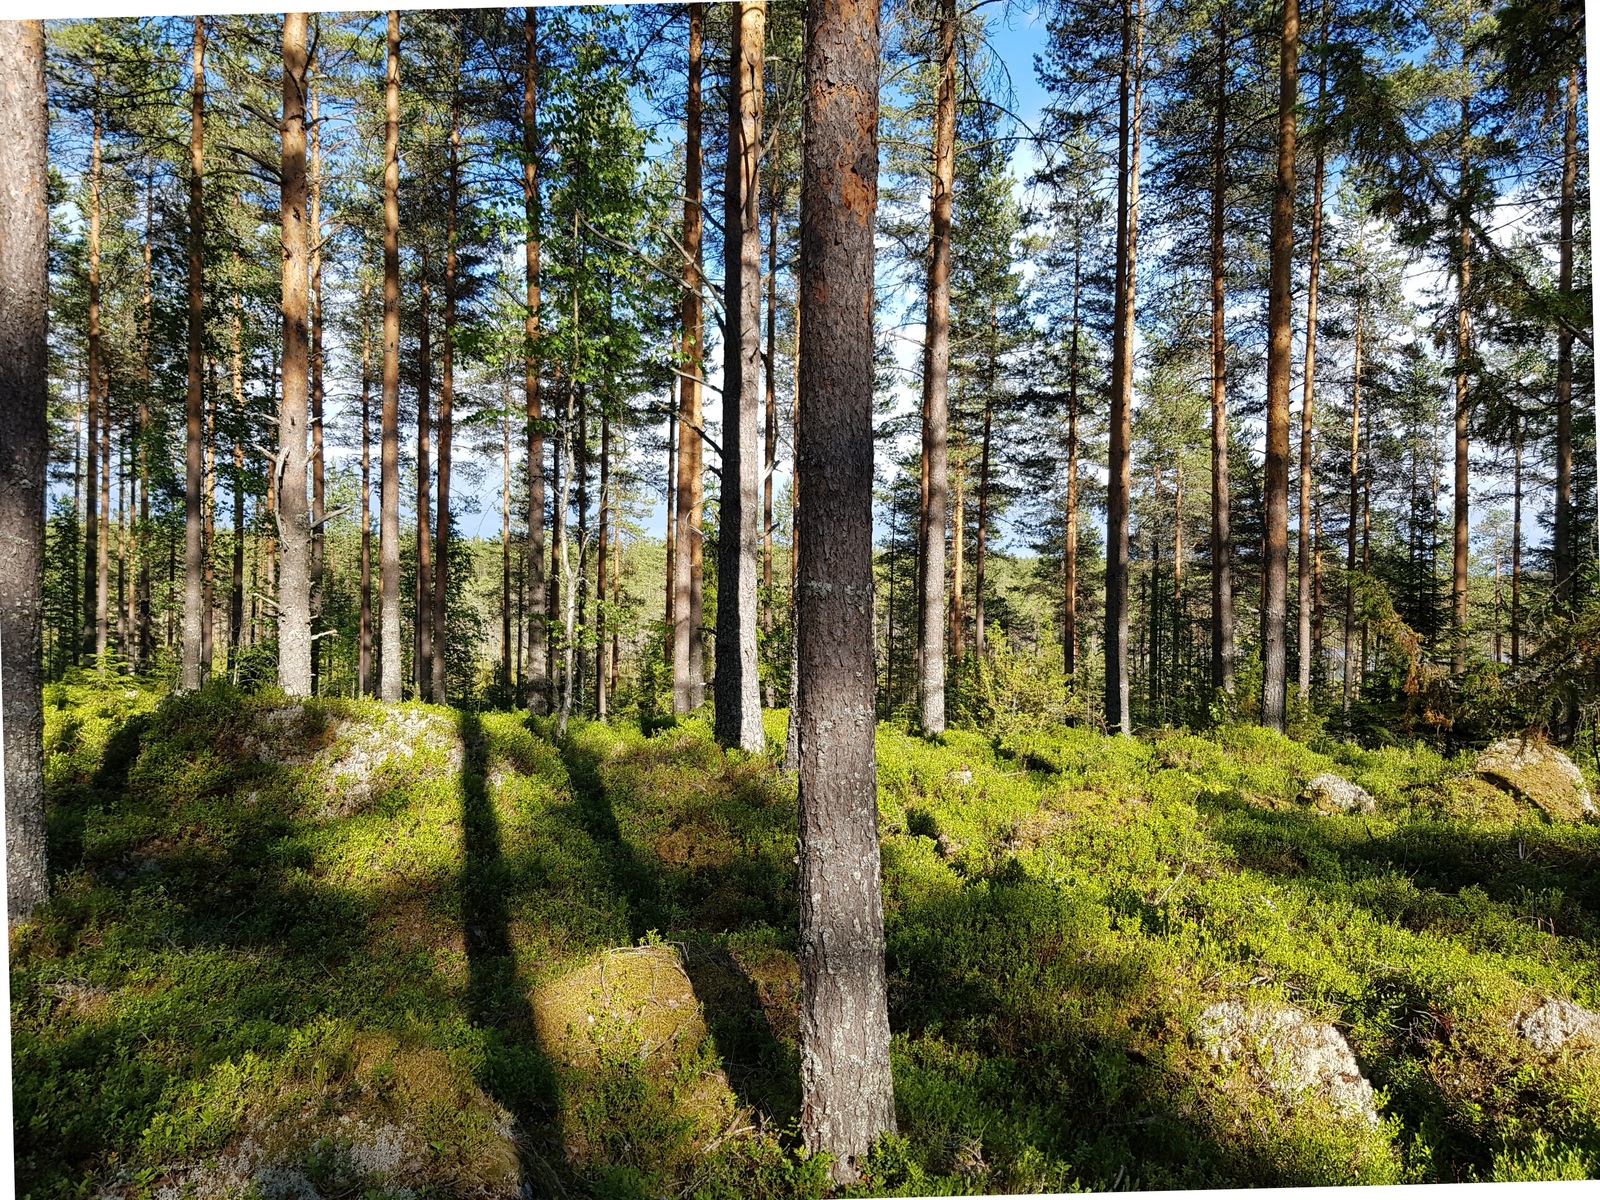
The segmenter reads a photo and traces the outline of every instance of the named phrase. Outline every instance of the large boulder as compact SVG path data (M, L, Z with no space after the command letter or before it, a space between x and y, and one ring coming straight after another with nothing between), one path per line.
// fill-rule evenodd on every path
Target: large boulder
M1317 1021L1290 1005L1267 1003L1248 1005L1236 999L1212 1003L1199 1016L1197 1030L1199 1043L1212 1059L1225 1064L1242 1063L1251 1079L1290 1105L1312 1098L1324 1099L1340 1116L1361 1118L1374 1125L1380 1122L1371 1085L1363 1075L1347 1041L1333 1024Z
M1479 754L1473 773L1495 785L1523 796L1554 820L1577 821L1598 815L1595 804L1578 768L1567 755L1538 736L1532 734L1502 739L1492 744Z
M1543 1053L1552 1053L1575 1041L1600 1046L1600 1015L1565 999L1549 998L1531 1011L1521 1016L1516 1025L1518 1033L1537 1050Z
M1371 814L1376 811L1376 803L1371 794L1358 785L1331 772L1322 772L1308 781L1301 794L1301 799L1309 803L1320 811L1326 812Z
M533 995L532 1020L540 1051L555 1063L563 1081L562 1133L567 1161L581 1168L597 1168L609 1163L669 1167L694 1156L718 1138L732 1136L744 1126L744 1116L719 1061L695 989L674 945L647 945L607 951L591 963L538 988ZM645 1147L613 1144L628 1123L656 1121L676 1129L662 1144ZM624 1112L612 1110L625 1099Z

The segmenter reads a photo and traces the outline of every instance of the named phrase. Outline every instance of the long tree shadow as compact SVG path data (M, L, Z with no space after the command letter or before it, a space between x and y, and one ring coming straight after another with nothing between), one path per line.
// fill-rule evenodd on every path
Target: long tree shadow
M458 711L458 727L462 743L461 795L464 858L460 881L460 911L468 968L467 1008L471 1021L489 1033L489 1046L479 1084L517 1118L517 1150L524 1183L538 1195L563 1195L578 1189L566 1165L559 1122L560 1086L556 1072L539 1045L527 988L519 973L512 936L509 897L513 883L511 868L503 854L500 822L488 789L488 753L481 723L475 711Z
M687 920L682 908L673 902L669 867L635 848L621 830L612 797L602 777L600 755L570 737L559 743L582 823L596 843L604 849L613 888L625 900L630 934L636 942L653 932L670 936L681 946L683 963L737 1101L781 1127L799 1115L798 1059L775 1037L755 981L715 935Z

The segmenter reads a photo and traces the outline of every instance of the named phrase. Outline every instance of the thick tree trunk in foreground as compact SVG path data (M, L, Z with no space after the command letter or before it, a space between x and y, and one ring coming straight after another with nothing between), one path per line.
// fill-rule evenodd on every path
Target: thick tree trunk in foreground
M205 547L203 540L203 472L204 416L202 383L204 214L203 201L203 139L205 30L202 16L193 17L190 153L188 189L187 337L184 614L180 690L197 690L203 681L201 655Z
M874 1137L895 1128L886 997L875 777L871 532L873 363L873 251L877 220L878 9L837 0L813 0L806 10L800 281L802 408L797 453L807 492L799 511L798 667L800 840L800 977L801 1132L808 1149L830 1153L836 1181L853 1181Z
M399 49L399 11L388 12L387 27L384 217L383 340L380 472L380 627L379 694L383 701L395 702L401 700L402 660L399 599L398 450L399 334L398 189Z
M689 4L689 25L685 168L685 196L682 247L686 257L681 308L682 361L680 382L679 439L675 592L673 608L673 713L682 715L700 706L704 699L702 625L703 618L701 516L702 494L702 299L703 275L701 264L702 211L701 85L704 3Z
M715 721L717 739L723 744L759 754L765 743L761 720L757 650L759 530L758 526L761 465L759 410L761 248L758 207L761 136L765 4L761 0L740 0L737 6L737 52L729 104L729 146L726 187L725 292L727 326L725 339L722 502L718 544L718 605L716 634Z
M7 148L7 169L0 173L0 430L0 574L0 718L4 731L3 749L6 837L7 911L12 920L25 918L49 897L43 771L42 637L44 522L48 437L46 413L48 384L47 339L48 284L47 127L44 30L40 21L0 21L0 139Z
M278 526L282 552L278 602L278 684L291 696L307 696L311 693L309 583L310 531L306 492L308 388L308 289L309 243L306 208L307 196L305 107L307 55L307 13L286 13L283 30L283 90L281 218L283 249L282 296L283 335L278 463Z
M522 134L524 206L526 225L525 248L526 309L523 350L528 494L526 575L531 619L528 635L528 664L524 701L532 713L549 711L548 627L545 615L546 602L544 457L539 364L537 354L540 296L540 240L537 177L537 9L531 6L525 8Z
M1299 23L1298 0L1284 0L1280 50L1280 87L1277 178L1271 222L1269 283L1265 499L1266 551L1262 599L1263 645L1262 724L1281 733L1286 726L1287 664L1287 533L1289 442L1289 399L1292 345L1292 280L1294 229L1295 155Z
M919 528L920 670L919 676L920 724L924 734L943 734L946 725L945 702L946 656L945 636L946 510L948 502L948 390L951 241L954 162L956 6L954 0L938 0L938 36L939 84L935 114L930 211L930 250L927 289L923 382L922 447L926 471L926 490Z

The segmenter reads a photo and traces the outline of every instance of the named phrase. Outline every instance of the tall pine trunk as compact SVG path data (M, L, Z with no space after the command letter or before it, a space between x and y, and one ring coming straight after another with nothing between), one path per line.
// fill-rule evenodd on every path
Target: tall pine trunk
M605 608L608 566L607 556L608 540L612 535L609 518L609 494L611 486L610 464L611 452L611 425L608 410L601 406L600 466L596 573L595 634L596 686L596 716L604 721L608 714L608 683Z
M371 363L370 281L362 286L361 429L361 478L359 507L360 537L357 693L364 698L374 695L372 683L373 641L371 595L370 442L371 390Z
M446 230L445 303L438 427L437 463L438 475L432 623L434 634L431 689L434 699L441 704L448 702L448 618L450 527L450 499L452 460L454 380L454 342L457 319L458 259L459 158L461 138L459 85L453 85L448 165ZM458 78L459 70L451 70L452 81ZM458 22L456 30L458 45L461 32Z
M244 536L245 499L244 476L244 432L245 428L242 341L242 295L235 289L231 329L231 379L234 415L234 426L232 438L233 467L230 485L233 501L233 534L227 674L237 683L238 656L243 632L244 570L245 541Z
M379 694L383 701L396 702L401 699L402 661L400 617L398 431L399 372L398 137L400 39L398 10L390 10L387 17L386 53L383 290L383 339L380 471L380 627Z
M872 574L873 242L877 222L878 8L835 0L813 0L805 14L800 293L802 325L799 365L805 402L800 414L797 459L806 493L798 509L798 629L799 919L801 1133L808 1150L829 1152L835 1181L854 1181L873 1139L895 1128L885 973L874 749L873 658Z
M430 263L425 247L420 262L418 329L418 373L416 435L416 555L414 581L413 681L415 698L426 701L433 701L432 666L434 656L432 538L430 395L432 390L431 303Z
M205 30L202 16L193 17L190 153L188 191L187 324L184 623L180 689L197 690L203 682L201 658L204 548L203 539L203 459L204 425L202 362L204 339L203 294L204 220L203 193L203 139ZM284 41L287 65L288 42Z
M1129 611L1129 514L1131 494L1131 425L1133 382L1133 339L1136 304L1136 265L1141 89L1142 0L1123 0L1121 67L1119 86L1118 182L1112 380L1109 422L1109 459L1105 633L1105 713L1108 730L1128 734L1132 733L1128 663Z
M0 429L0 570L0 725L3 729L7 907L11 920L24 919L49 896L43 767L42 634L45 491L48 460L48 207L47 124L44 29L41 21L0 21L0 137L7 148L6 169L0 183Z
M1281 733L1286 728L1287 658L1287 537L1289 442L1289 397L1292 363L1292 280L1294 237L1295 156L1299 26L1298 0L1284 0L1280 49L1278 160L1270 236L1265 487L1265 554L1262 602L1264 632L1263 645L1262 724Z
M776 395L776 285L778 262L779 197L776 184L777 171L769 172L769 215L768 272L766 287L766 324L764 366L765 411L764 418L764 462L761 535L762 541L762 629L769 636L774 628L773 581L773 522L778 423ZM764 705L769 708L777 707L770 670L764 684ZM775 157L776 138L774 133L773 152Z
M1461 99L1459 181L1461 209L1456 264L1456 328L1454 350L1454 461L1453 504L1452 643L1451 674L1459 676L1465 672L1467 643L1470 484L1469 473L1470 444L1469 439L1470 395L1468 369L1471 352L1469 306L1471 233L1468 222L1468 194L1471 165L1468 144L1471 126L1470 101L1465 96Z
M1074 262L1072 323L1068 380L1066 496L1063 567L1064 612L1063 625L1064 672L1067 679L1068 700L1076 693L1078 658L1078 541L1079 376L1081 343L1082 239L1080 207L1074 207Z
M1354 331L1350 449L1348 473L1349 489L1344 621L1343 628L1343 679L1342 708L1347 713L1354 698L1358 679L1354 654L1353 632L1356 611L1355 580L1357 565L1357 524L1360 502L1360 434L1364 309L1362 289L1364 285L1364 227L1359 229L1356 253L1356 280L1357 298Z
M282 39L283 67L283 119L281 129L281 223L283 247L282 298L283 331L278 463L278 521L281 561L278 601L278 683L289 696L307 696L311 693L310 566L310 533L306 492L308 388L308 289L309 243L307 223L306 121L307 13L285 14Z
M1562 607L1570 606L1577 560L1573 534L1572 486L1572 441L1573 336L1564 325L1558 337L1554 537L1555 595ZM1560 198L1560 233L1558 289L1564 311L1571 311L1573 280L1574 223L1577 165L1577 117L1580 82L1575 68L1567 77L1564 111L1563 162Z
M1226 386L1226 269L1224 247L1227 178L1226 165L1229 71L1227 28L1218 14L1218 70L1211 147L1210 265L1211 435L1212 478L1210 544L1212 606L1211 687L1233 692L1235 649L1228 422Z
M102 417L105 409L101 355L101 281L100 277L103 167L102 162L103 121L97 62L95 71L88 201L86 373L87 377L84 529L85 533L84 600L81 653L94 656L104 650L97 637L95 617L99 601L98 571L100 531L100 508L96 485Z
M725 222L725 297L723 466L718 554L717 659L714 679L716 736L722 744L757 754L764 748L757 655L760 450L759 399L761 246L759 212L765 0L740 0L733 11L737 19L735 56L730 80Z
M311 118L310 151L311 327L310 393L311 397L310 431L311 435L311 617L313 628L311 651L312 693L321 694L322 640L319 636L326 586L324 521L326 508L323 413L324 399L323 387L322 238L321 211L321 147L319 113L319 94L313 81L310 98Z
M522 129L523 180L526 232L524 245L526 300L523 355L526 429L526 467L528 486L527 545L525 570L529 609L533 615L528 632L528 665L524 701L531 712L549 712L549 654L546 606L544 454L538 349L540 290L540 211L538 190L537 95L538 72L536 7L524 9L524 59Z
M1298 612L1297 649L1298 685L1302 703L1309 703L1312 674L1312 620L1313 598L1311 594L1312 556L1311 525L1317 322L1325 164L1325 134L1320 124L1324 111L1327 77L1328 3L1324 0L1321 7L1321 54L1319 59L1317 112L1319 123L1315 155L1309 255L1308 290L1299 455L1299 490L1297 514L1297 594Z
M945 696L946 658L944 637L945 607L948 399L951 239L954 167L956 0L939 0L937 37L939 80L935 115L930 206L930 237L922 398L923 403L922 448L927 474L919 531L920 621L919 723L925 734L940 734L946 729Z
M702 503L702 298L702 111L701 86L704 3L689 3L684 216L682 245L685 256L682 300L678 479L673 647L673 713L682 715L696 708L703 702L702 579L701 507Z

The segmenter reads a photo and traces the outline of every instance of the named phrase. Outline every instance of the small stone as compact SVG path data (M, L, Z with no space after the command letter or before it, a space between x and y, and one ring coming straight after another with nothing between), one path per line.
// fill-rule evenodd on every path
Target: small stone
M973 773L970 768L964 767L956 771L952 772L950 777L957 783L963 786L970 785L973 779Z
M1323 812L1355 813L1370 814L1376 811L1376 803L1371 794L1358 785L1331 772L1323 772L1312 778L1301 792L1301 799Z
M1541 1053L1552 1053L1574 1040L1587 1042L1600 1047L1600 1015L1565 999L1549 998L1517 1021L1517 1029L1521 1036Z
M1316 1022L1299 1010L1287 1005L1262 1004L1249 1006L1238 1000L1227 1000L1210 1005L1198 1016L1198 1041L1213 1059L1226 1063L1243 1062L1251 1078L1282 1099L1291 1103L1311 1094L1324 1098L1342 1117L1361 1117L1375 1126L1379 1121L1372 1087L1362 1073L1347 1040L1332 1023Z
M1600 815L1580 771L1567 755L1535 734L1500 739L1480 753L1474 766L1474 773L1501 788L1523 796L1553 820L1578 821Z

